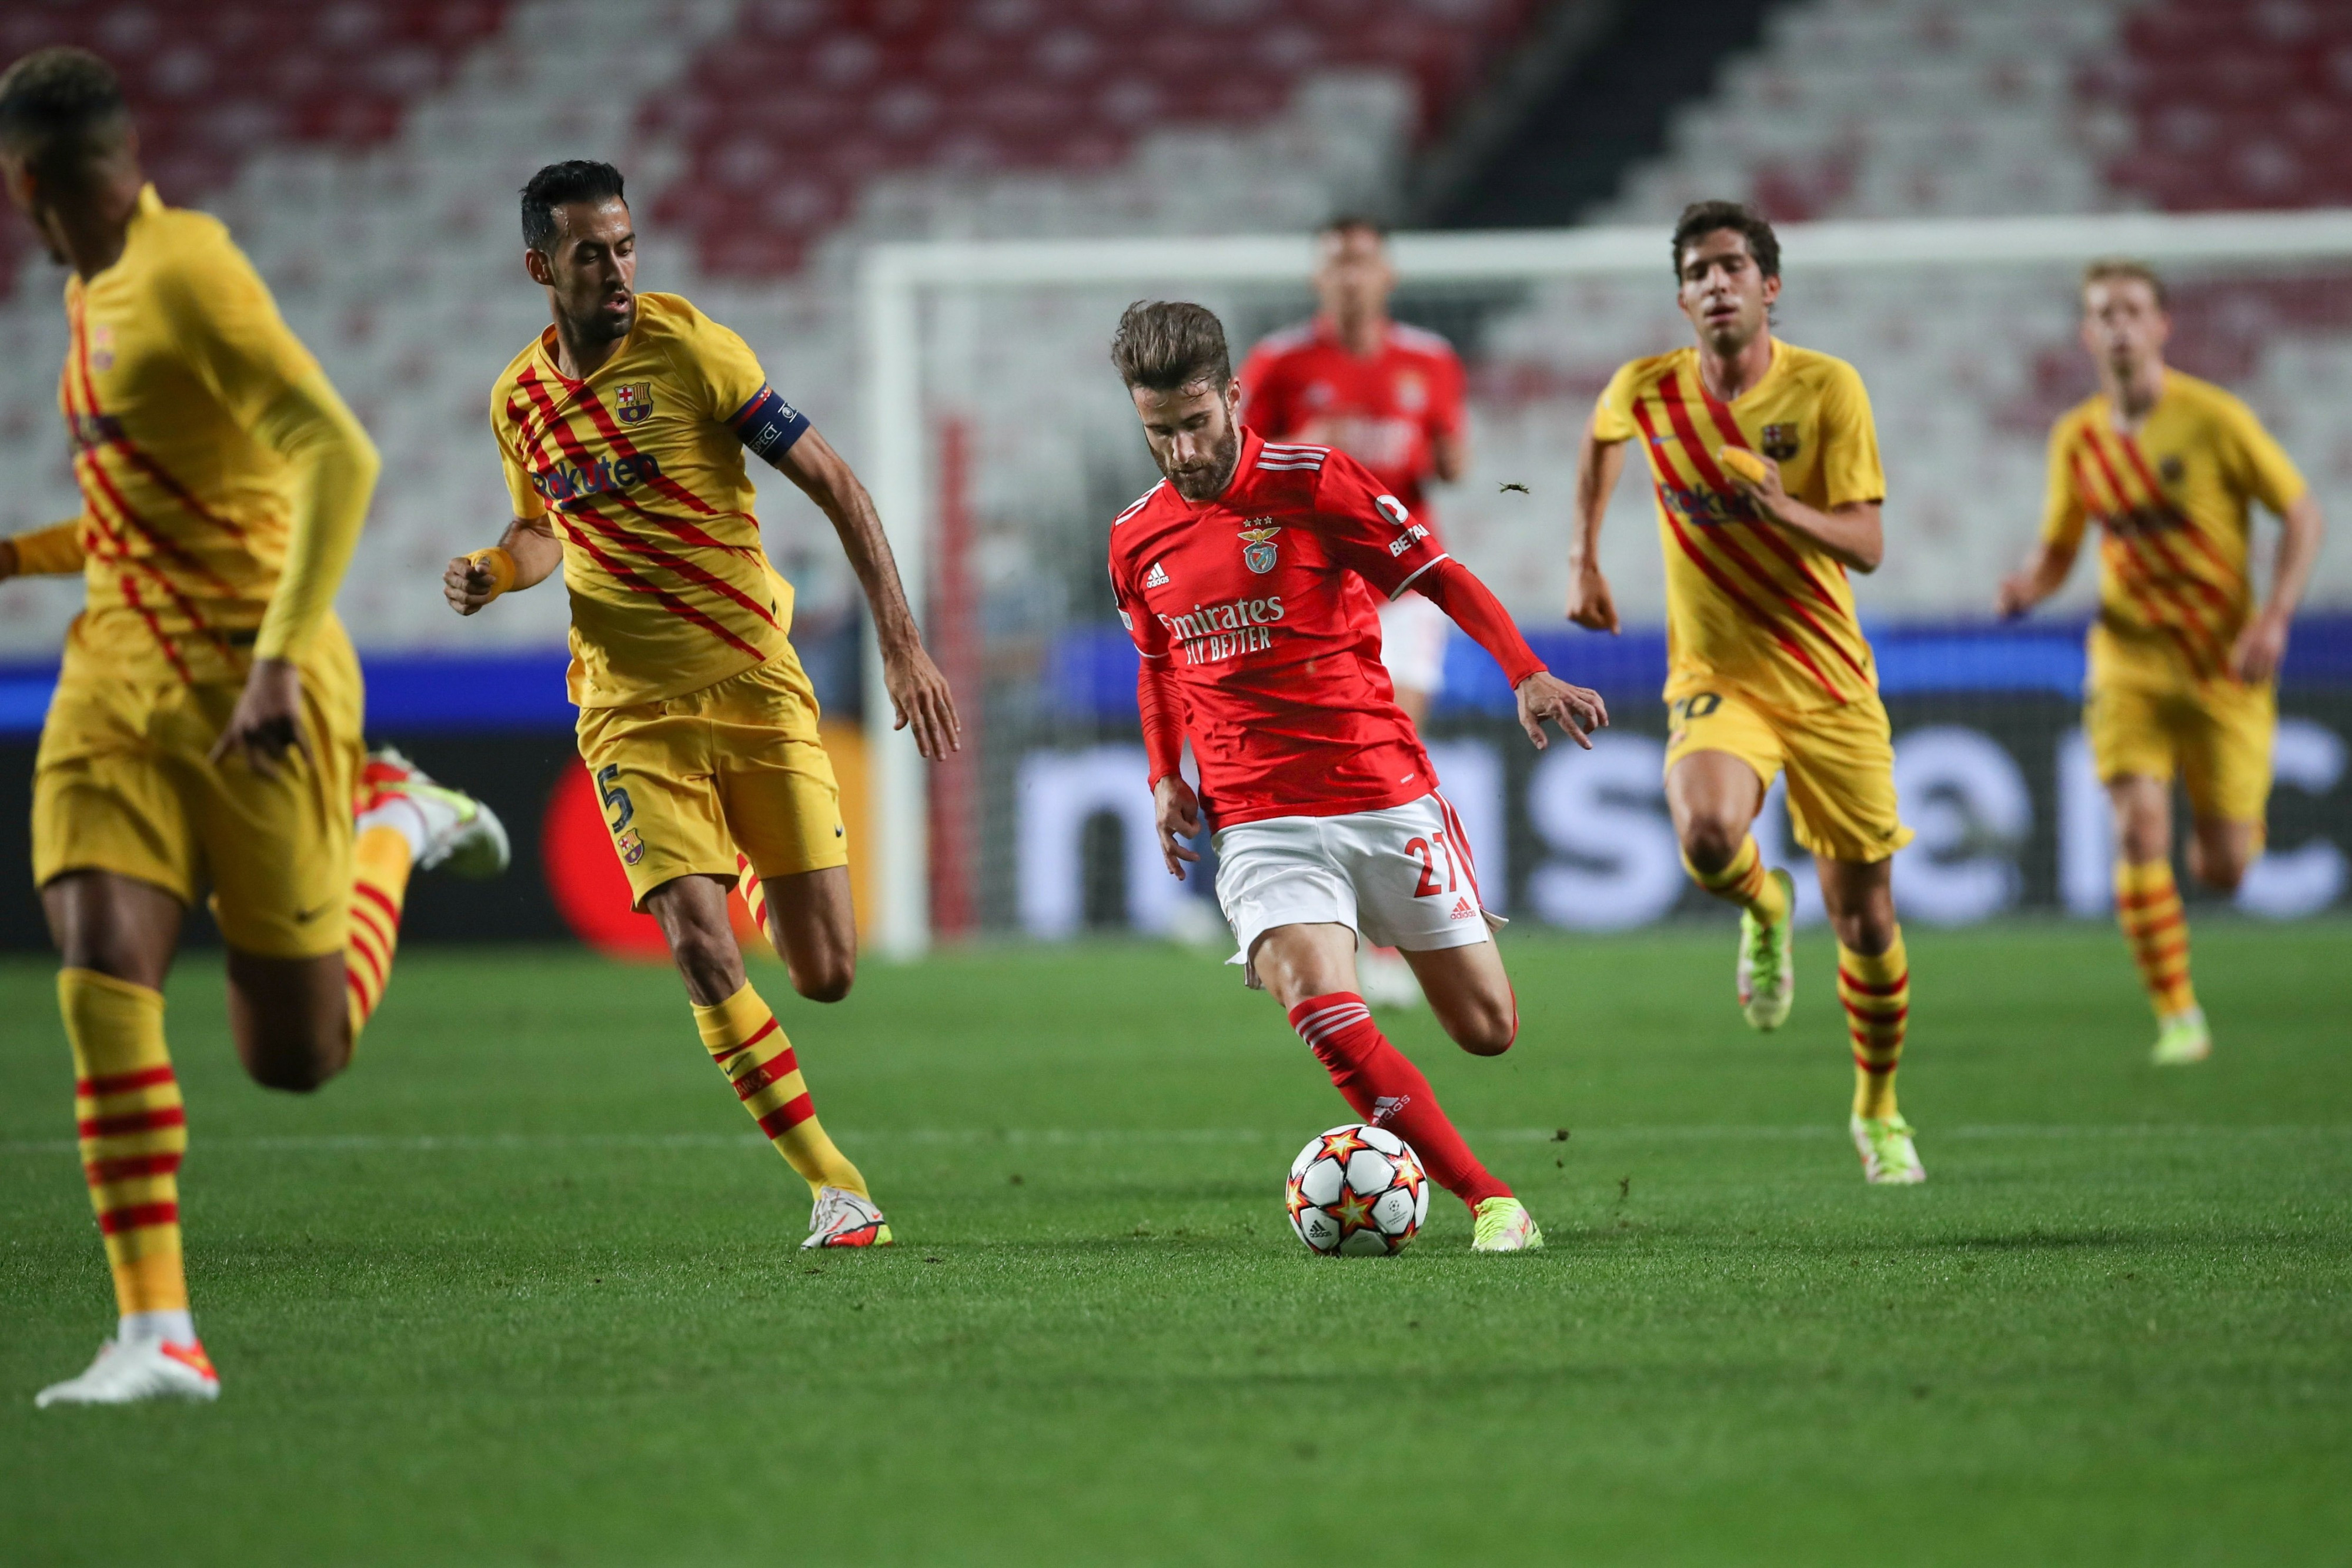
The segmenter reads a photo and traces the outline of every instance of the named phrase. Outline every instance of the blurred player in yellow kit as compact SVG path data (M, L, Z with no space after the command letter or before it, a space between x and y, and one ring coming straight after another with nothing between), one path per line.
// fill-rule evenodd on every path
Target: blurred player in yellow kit
M1628 442L1639 438L1652 474L1667 570L1670 731L1665 758L1667 800L1687 869L1703 888L1743 910L1737 985L1748 1022L1768 1030L1786 1020L1793 997L1793 883L1787 872L1766 870L1750 828L1774 776L1785 770L1793 836L1812 853L1840 951L1838 981L1857 1068L1849 1128L1871 1183L1918 1183L1925 1173L1894 1091L1908 1015L1907 962L1891 891L1891 857L1911 837L1897 817L1890 732L1870 647L1856 622L1847 570L1873 571L1882 559L1884 482L1867 392L1851 365L1776 340L1769 313L1780 290L1778 240L1768 222L1738 204L1707 202L1685 209L1673 235L1673 265L1696 345L1623 365L1601 395L1580 453L1568 616L1580 626L1615 632L1619 620L1597 557L1598 538Z
M2294 464L2242 402L2221 388L2167 367L2163 357L2171 327L2162 281L2145 265L2114 259L2092 264L2084 277L2082 340L2097 366L2102 390L2061 417L2052 431L2042 542L2024 569L2002 583L1997 607L2004 616L2021 615L2057 591L2070 573L2088 522L2100 524L2100 608L2090 635L2085 726L2097 774L2109 793L2116 830L2115 889L2119 920L2158 1019L2158 1064L2189 1064L2210 1055L2210 1033L2190 983L2186 920L2172 871L2171 779L2179 773L2191 808L2189 869L2211 888L2234 891L2263 843L2275 721L2275 680L2294 612L2317 555L2324 525L2315 501ZM2256 607L2251 560L2251 503L2277 513L2284 526L2271 596Z
M73 269L64 295L71 339L58 392L84 506L79 517L0 544L0 572L84 572L88 606L73 624L36 761L33 827L35 877L62 961L58 997L77 1069L76 1107L84 1168L116 1285L121 1324L87 1373L41 1392L41 1406L216 1396L219 1380L194 1330L184 1266L176 1175L187 1143L184 1112L164 1039L163 990L186 907L208 887L227 952L231 1027L248 1073L267 1087L310 1092L341 1071L385 986L411 866L444 862L478 875L504 868L504 831L478 801L434 785L395 756L363 752L360 669L331 604L356 542L379 467L374 449L217 220L165 206L140 173L137 140L112 71L92 54L53 48L24 57L0 78L0 176L55 260Z
M790 476L832 520L866 594L899 722L933 759L961 744L950 691L921 644L877 517L863 486L809 422L772 388L744 340L677 296L635 292L636 244L621 174L609 164L574 161L541 169L521 195L526 271L545 289L553 321L499 378L489 409L515 514L499 545L449 562L443 583L451 605L465 615L562 570L572 604L570 695L579 708L578 739L637 906L656 918L684 978L704 1044L751 1113L814 1195L808 1248L888 1244L892 1233L858 1169L831 1143L816 1116L793 1046L747 977L727 913L727 891L739 883L802 996L833 1002L851 989L856 945L844 824L813 692L789 640L793 591L772 569L761 545L746 449Z

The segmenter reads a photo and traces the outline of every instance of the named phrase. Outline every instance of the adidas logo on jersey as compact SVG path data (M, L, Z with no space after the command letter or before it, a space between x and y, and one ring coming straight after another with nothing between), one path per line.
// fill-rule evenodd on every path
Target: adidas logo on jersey
M1456 921L1473 918L1477 912L1474 906L1465 896L1457 899L1457 903L1451 912L1449 918Z
M1170 580L1162 563L1156 561L1151 565L1143 580L1143 586L1147 588L1167 586Z

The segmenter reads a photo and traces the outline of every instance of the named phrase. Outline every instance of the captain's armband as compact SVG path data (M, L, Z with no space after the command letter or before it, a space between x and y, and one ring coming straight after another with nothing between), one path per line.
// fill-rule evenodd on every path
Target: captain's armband
M760 391L728 422L746 448L758 457L773 465L810 427L810 421L772 387L763 383Z

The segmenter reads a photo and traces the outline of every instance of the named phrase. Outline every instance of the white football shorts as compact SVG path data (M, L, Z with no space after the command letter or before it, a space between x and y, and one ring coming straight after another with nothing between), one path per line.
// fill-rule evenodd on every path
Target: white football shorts
M1469 945L1487 939L1489 926L1504 924L1482 904L1467 840L1453 810L1437 792L1384 810L1324 817L1297 816L1266 819L1216 832L1216 895L1241 949L1232 961L1244 965L1249 985L1259 985L1250 959L1260 938L1269 930L1293 924L1342 924L1373 945L1422 952Z
M1419 593L1409 590L1378 607L1382 637L1381 658L1394 685L1434 695L1444 688L1444 657L1454 622L1440 607Z

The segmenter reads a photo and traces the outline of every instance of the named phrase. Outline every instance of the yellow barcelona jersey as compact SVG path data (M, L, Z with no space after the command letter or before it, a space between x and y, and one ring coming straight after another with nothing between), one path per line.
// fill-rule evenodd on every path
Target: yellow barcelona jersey
M1705 387L1695 346L1630 362L1617 371L1599 400L1592 431L1600 441L1638 440L1651 467L1666 564L1670 680L1713 679L1734 685L1760 702L1801 711L1850 702L1877 687L1873 653L1859 628L1843 565L1813 540L1764 519L1724 472L1717 455L1725 446L1747 448L1775 459L1790 496L1817 508L1884 498L1884 480L1867 393L1855 370L1834 357L1775 341L1771 367L1759 382L1727 405Z
M71 337L58 390L84 507L78 527L89 600L68 643L68 664L124 680L241 680L253 654L299 656L331 616L330 603L373 486L374 454L309 353L282 321L268 288L216 218L164 205L151 186L142 191L119 259L90 279L69 278L64 295ZM279 596L299 506L329 515L320 528L336 536L323 560L314 549L296 593ZM343 445L334 497L296 494L321 443Z
M581 707L626 706L698 691L769 660L787 648L793 594L763 553L744 452L788 445L807 423L772 392L749 345L677 295L639 294L635 321L618 351L583 382L559 371L553 327L510 363L495 386L490 411L517 517L549 520L560 543L572 608L570 696Z
M2089 520L2101 524L2100 608L2089 643L2093 684L2178 692L2225 675L2231 649L2251 614L2250 502L2283 513L2305 493L2305 482L2291 460L2239 399L2209 382L2168 369L2159 398L2137 433L2120 430L2104 392L2062 415L2052 431L2042 538L2069 549L2078 546Z

